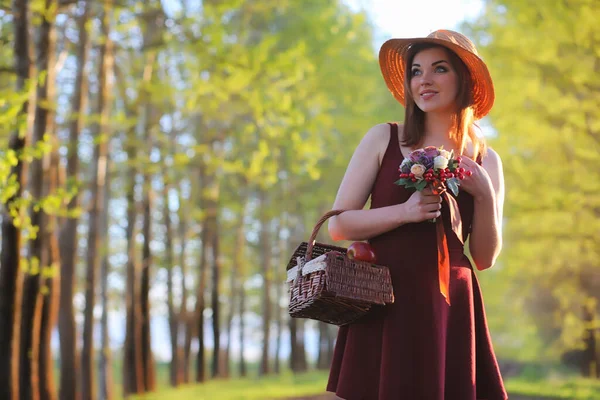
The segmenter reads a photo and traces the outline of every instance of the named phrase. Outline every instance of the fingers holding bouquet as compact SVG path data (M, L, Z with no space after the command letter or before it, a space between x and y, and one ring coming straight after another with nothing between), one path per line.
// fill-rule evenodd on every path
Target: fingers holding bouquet
M485 169L471 158L464 156L460 158L459 167L470 173L465 175L464 179L461 182L461 187L467 192L476 197L486 192L491 186L491 180L489 175Z
M433 192L432 188L427 187L421 191L416 190L404 204L410 222L420 222L428 220L433 220L440 216L441 205L442 199L440 195Z

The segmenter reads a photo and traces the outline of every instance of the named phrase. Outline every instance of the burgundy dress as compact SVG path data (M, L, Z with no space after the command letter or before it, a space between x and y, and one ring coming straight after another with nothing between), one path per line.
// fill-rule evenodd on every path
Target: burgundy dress
M507 399L487 325L481 291L473 269L460 241L451 229L447 206L444 200L442 212L450 257L450 307L441 293L438 280L436 228L434 223L427 222L406 224L369 240L380 264L390 268L395 295L395 303L374 310L357 322L339 329L327 390L346 400L500 400ZM398 126L391 123L391 137L372 191L371 209L404 203L413 192L394 184L398 177L398 168L403 159L398 139ZM457 197L465 240L470 230L474 207L472 196L463 191Z

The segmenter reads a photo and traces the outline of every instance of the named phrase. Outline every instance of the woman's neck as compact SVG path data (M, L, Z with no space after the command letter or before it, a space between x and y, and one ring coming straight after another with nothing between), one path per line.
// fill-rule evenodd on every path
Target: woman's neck
M445 113L428 113L425 118L424 131L424 136L423 138L425 142L429 143L433 142L446 143L450 141L451 133L454 128L454 122L451 114Z

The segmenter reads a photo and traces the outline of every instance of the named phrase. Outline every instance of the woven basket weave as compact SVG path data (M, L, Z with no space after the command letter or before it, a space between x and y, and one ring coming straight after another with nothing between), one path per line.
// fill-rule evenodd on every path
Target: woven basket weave
M344 210L332 210L325 214L315 226L308 242L301 243L293 254L287 266L288 280L290 291L289 313L291 317L313 319L340 326L356 321L368 312L373 305L383 305L395 302L389 269L386 267L347 258L345 248L314 242L321 226L328 218L340 214Z

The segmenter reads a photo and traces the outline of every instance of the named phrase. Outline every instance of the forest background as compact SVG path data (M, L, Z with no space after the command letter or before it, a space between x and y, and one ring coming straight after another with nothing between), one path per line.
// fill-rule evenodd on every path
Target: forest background
M146 0L1 0L0 5L0 134L5 144L0 150L0 200L2 207L0 282L0 399L104 399L219 378L298 376L308 370L326 371L302 379L323 384L332 354L336 327L288 318L285 266L294 247L307 238L320 215L330 209L344 170L359 140L374 123L403 120L403 110L386 89L378 69L377 48L387 36L370 13L368 1L267 0ZM529 3L512 0L484 0L477 11L455 27L474 39L494 78L497 98L493 111L480 123L489 143L503 158L507 192L504 227L504 250L495 268L479 273L494 345L506 376L525 380L574 382L576 374L585 377L585 389L600 394L600 117L600 6L595 0L557 0ZM324 228L318 240L330 241Z

